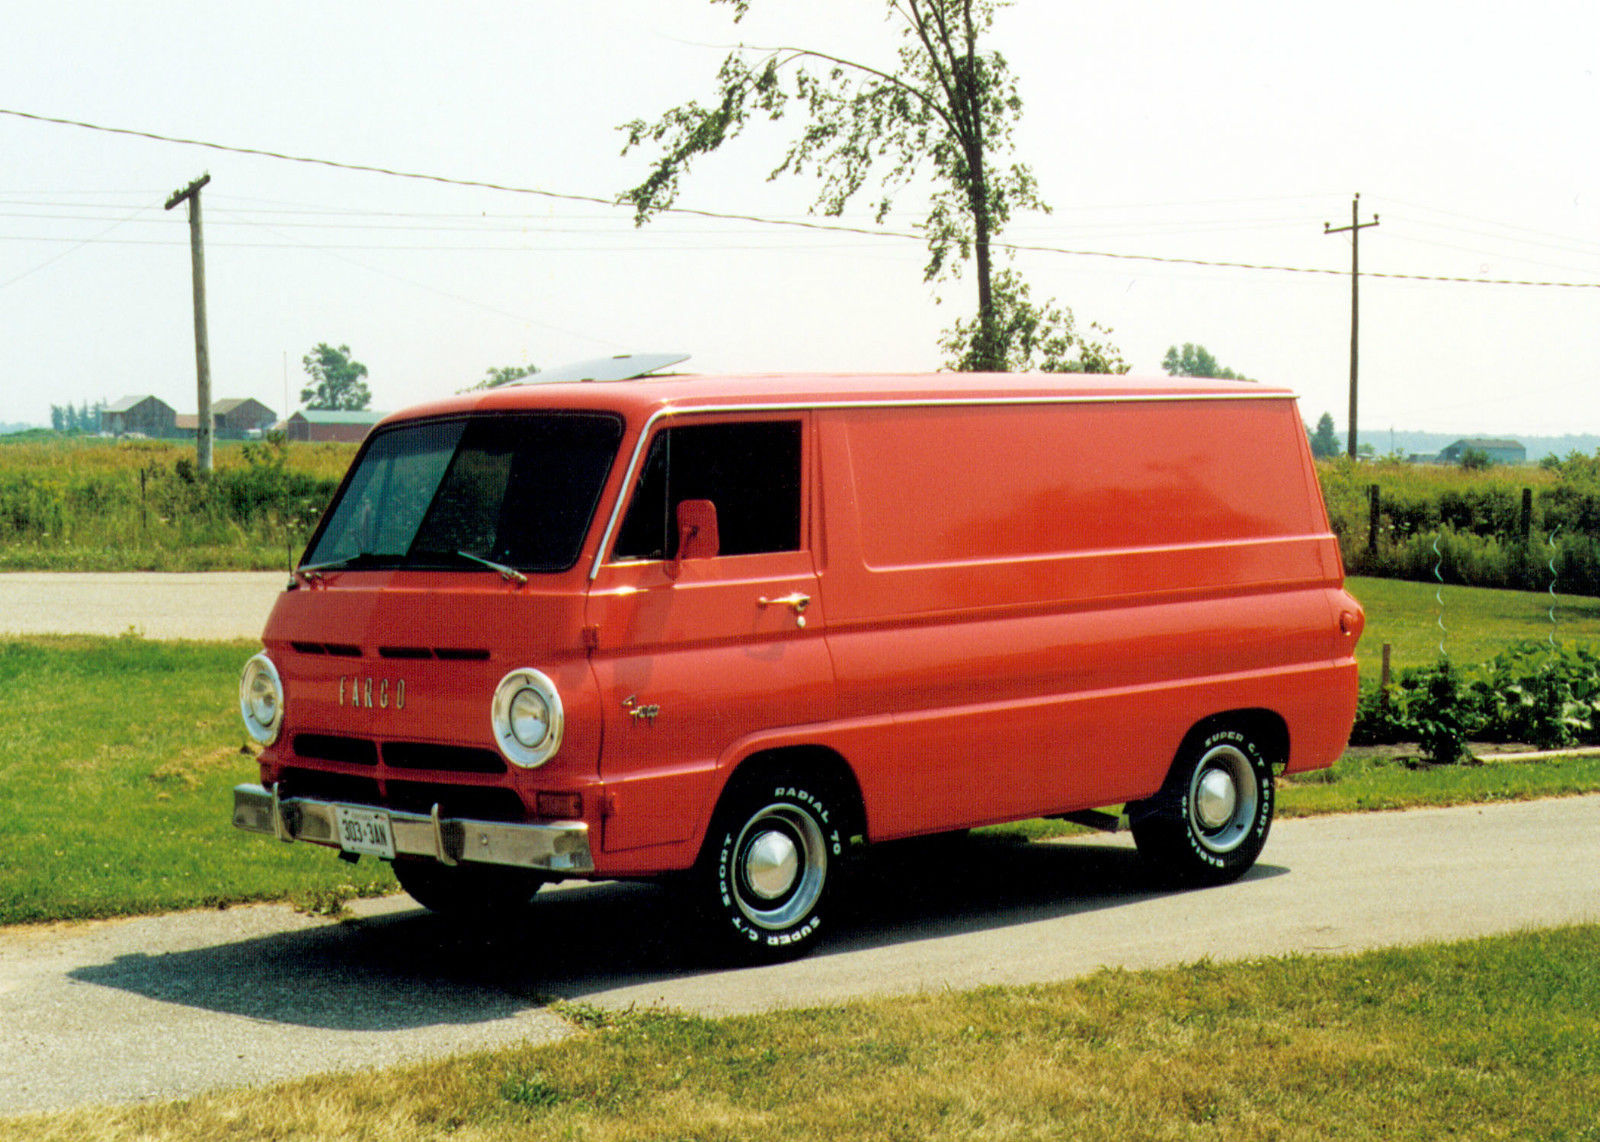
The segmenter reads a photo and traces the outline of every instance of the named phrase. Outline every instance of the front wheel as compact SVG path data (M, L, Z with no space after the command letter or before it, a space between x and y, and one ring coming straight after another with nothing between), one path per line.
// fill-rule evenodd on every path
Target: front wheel
M774 961L802 956L814 946L824 926L824 911L836 881L846 836L842 803L827 788L803 779L774 778L755 781L731 791L716 818L707 857L699 875L701 892L708 897L712 933L721 948L746 961Z
M1166 788L1153 799L1128 807L1132 830L1139 852L1179 881L1216 885L1237 879L1255 863L1265 843L1274 812L1274 790L1271 767L1259 743L1252 736L1237 729L1221 729L1185 745L1173 767Z

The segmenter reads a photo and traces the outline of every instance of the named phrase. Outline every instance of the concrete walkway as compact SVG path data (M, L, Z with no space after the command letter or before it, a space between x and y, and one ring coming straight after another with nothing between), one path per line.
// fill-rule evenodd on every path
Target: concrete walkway
M266 572L138 573L0 573L0 634L68 634L119 635L132 632L151 639L229 640L258 638L275 599L288 583L287 571Z

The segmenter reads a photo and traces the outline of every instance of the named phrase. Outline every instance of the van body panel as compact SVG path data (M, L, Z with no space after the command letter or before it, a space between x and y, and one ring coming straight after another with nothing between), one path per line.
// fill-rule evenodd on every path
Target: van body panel
M569 570L301 570L269 618L264 644L283 678L284 734L262 752L263 785L353 792L411 781L417 796L459 788L510 793L533 824L540 794L579 794L596 876L651 876L693 866L733 775L768 758L837 759L853 777L868 840L879 840L1136 801L1160 791L1187 736L1220 718L1277 726L1288 771L1328 766L1341 752L1354 716L1361 607L1349 596L1293 394L1266 386L1213 379L957 375L666 377L602 384L518 385L457 397L389 418L374 431L515 415L580 413L616 425L610 469L591 463L594 512ZM389 743L497 750L488 710L498 681L517 669L542 671L558 689L566 727L558 753L537 768L484 772L390 766ZM688 500L710 504L724 545L712 556L676 559L673 511ZM334 739L373 743L374 764L346 755ZM487 457L506 435L466 428ZM436 754L401 750L411 766Z
M1304 674L1331 656L1336 635L1328 559L1337 559L1318 491L1297 437L1304 434L1291 403L1263 401L1221 406L1206 402L830 410L819 415L830 561L823 576L842 717L890 713L889 724L863 732L872 766L858 767L872 837L886 838L1145 798L1160 789L1179 742L1202 719L1234 710L1281 705L1274 691L1319 683ZM1332 763L1325 750L1304 754L1306 765Z

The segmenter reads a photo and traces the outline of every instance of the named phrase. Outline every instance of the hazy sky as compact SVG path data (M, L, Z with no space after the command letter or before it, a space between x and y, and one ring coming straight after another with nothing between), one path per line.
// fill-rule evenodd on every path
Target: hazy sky
M1023 0L1001 15L991 42L1009 58L1026 104L1016 154L1033 165L1052 215L1018 217L1004 237L1032 247L1342 272L1294 273L1040 251L1015 256L1034 292L1105 326L1137 372L1157 373L1168 345L1197 341L1238 372L1298 389L1308 421L1327 409L1344 426L1348 369L1350 240L1322 230L1349 223L1352 193L1381 226L1361 232L1362 428L1510 434L1600 432L1600 289L1442 283L1364 276L1379 273L1600 284L1600 6L1585 2L1284 4L1282 0L1095 4ZM168 194L210 171L203 197L214 396L255 397L281 413L306 381L299 360L318 341L347 344L369 368L375 407L390 410L470 385L492 365L549 364L631 350L684 350L702 371L935 369L938 331L973 308L971 278L930 287L921 280L926 251L917 241L667 217L636 230L626 210L499 191L424 183L0 117L0 421L48 422L49 406L154 392L181 412L194 411L194 353L185 211L161 209ZM880 0L759 0L743 25L706 0L235 3L223 0L0 2L0 108L248 148L608 199L643 177L646 155L621 156L618 124L709 93L727 44L801 44L890 65L899 35ZM681 205L776 218L803 217L815 185L808 179L765 182L786 136L763 127L693 172ZM889 228L908 229L921 201L908 191ZM868 198L843 221L871 226Z

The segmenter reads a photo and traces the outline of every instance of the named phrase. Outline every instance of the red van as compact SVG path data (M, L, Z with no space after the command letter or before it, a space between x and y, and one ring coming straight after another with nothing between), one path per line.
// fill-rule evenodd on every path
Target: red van
M944 374L895 376L652 376L612 382L523 383L446 400L387 418L367 440L274 609L241 681L241 713L260 750L261 783L235 789L238 828L393 861L401 885L427 908L467 912L524 904L541 883L565 878L684 878L715 918L713 936L757 959L796 955L824 933L842 856L851 845L1122 806L1140 851L1189 882L1230 881L1256 861L1273 818L1274 774L1329 766L1342 752L1355 713L1361 608L1348 593L1293 394L1248 382L1082 376Z

